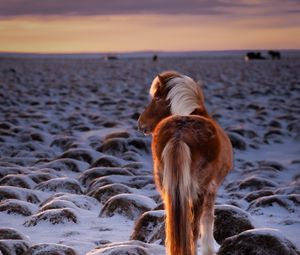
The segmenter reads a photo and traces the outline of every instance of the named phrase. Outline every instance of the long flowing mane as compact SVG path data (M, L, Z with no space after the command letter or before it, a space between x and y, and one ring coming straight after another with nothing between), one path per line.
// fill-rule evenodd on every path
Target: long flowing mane
M192 79L190 77L173 72L165 72L154 79L150 88L149 94L154 97L156 92L160 86L165 86L168 92L166 98L168 100L170 100L170 104L171 110L172 115L180 115L182 116L189 115L197 109L203 110L204 106L204 97L201 89L199 84L198 84Z

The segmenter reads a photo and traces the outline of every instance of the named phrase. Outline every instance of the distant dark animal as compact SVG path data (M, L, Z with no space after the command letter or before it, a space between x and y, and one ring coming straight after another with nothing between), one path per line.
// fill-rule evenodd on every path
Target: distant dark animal
M232 148L230 140L224 131L207 112L204 103L204 96L200 87L194 80L189 77L173 71L160 73L153 81L150 89L151 101L139 118L138 123L139 129L145 133L153 135L152 148L152 153L154 164L154 174L155 182L164 201L166 212L166 243L168 255L197 255L197 239L201 236L202 255L211 255L215 254L214 246L215 242L213 235L214 215L214 205L216 193L221 183L232 167Z
M248 52L245 57L245 61L254 60L261 60L266 58L262 56L260 52Z
M157 55L153 55L152 60L153 62L154 60L154 62L158 60L158 56Z
M116 60L119 58L117 56L111 55L107 55L109 56L105 56L104 59L105 60Z
M269 52L268 50L268 53L271 57L273 59L281 59L281 53L278 51L274 51L270 50Z

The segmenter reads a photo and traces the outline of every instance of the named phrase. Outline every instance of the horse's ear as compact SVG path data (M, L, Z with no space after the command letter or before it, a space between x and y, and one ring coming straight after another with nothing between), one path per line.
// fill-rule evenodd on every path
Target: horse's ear
M164 84L165 82L163 77L159 74L157 76L159 80L160 84Z

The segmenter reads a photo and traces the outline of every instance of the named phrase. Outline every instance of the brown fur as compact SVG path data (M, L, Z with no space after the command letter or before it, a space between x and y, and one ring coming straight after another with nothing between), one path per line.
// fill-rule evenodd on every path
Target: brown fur
M153 134L152 149L155 182L165 203L166 213L166 242L169 255L197 255L196 248L201 225L201 236L203 249L203 255L209 255L214 254L212 246L212 233L214 202L217 189L226 175L232 167L232 151L231 144L227 136L220 126L207 114L204 104L187 116L171 116L169 103L166 99L168 92L164 83L171 79L181 74L168 72L159 76L160 83L153 99L139 118L139 126L144 132Z

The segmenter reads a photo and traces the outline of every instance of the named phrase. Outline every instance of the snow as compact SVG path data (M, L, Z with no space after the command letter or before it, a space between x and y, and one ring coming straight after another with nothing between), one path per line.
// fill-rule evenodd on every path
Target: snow
M234 149L235 163L234 170L227 176L219 191L216 203L220 205L233 204L251 215L257 228L250 231L265 231L273 235L281 235L289 239L300 249L299 220L300 213L299 204L289 201L287 208L274 203L270 205L249 210L250 203L243 199L251 192L248 188L240 190L239 185L255 176L275 184L267 188L282 199L296 194L299 186L300 166L299 125L300 111L299 56L278 61L245 62L237 56L230 58L174 58L170 56L154 63L149 59L121 59L107 62L98 59L48 58L4 58L0 60L0 175L2 180L9 175L18 175L26 180L31 189L14 186L0 185L0 201L8 200L3 194L9 194L25 206L30 206L33 216L24 216L0 212L0 228L13 228L25 235L30 245L41 244L62 244L73 248L79 255L94 254L124 246L142 247L151 254L160 255L165 254L164 246L156 244L141 244L137 242L128 241L133 231L134 221L117 214L111 217L98 217L104 205L88 195L88 191L94 191L99 187L112 183L120 183L129 187L131 194L116 195L134 198L134 201L152 209L159 203L159 194L155 188L152 176L152 160L150 152L128 145L128 151L117 156L100 152L99 148L108 137L119 132L128 133L129 137L122 138L125 143L130 143L131 139L141 139L148 145L152 139L137 132L136 121L139 112L143 110L148 100L148 92L152 79L161 71L173 69L202 81L208 109L215 117L222 127L242 138L247 145L245 150ZM93 168L87 161L70 158L60 158L64 152L79 152L81 148L94 162L101 157L113 160L120 166L113 168L113 174L89 180L87 184L82 184L82 176ZM70 222L53 225L47 221L41 221L37 225L28 227L23 224L39 213L42 207L50 204L59 208L45 210L61 210L68 207L78 218L78 223ZM74 190L66 188L66 183L72 184L81 189L76 195ZM50 182L57 190L44 189L36 190ZM45 179L33 178L41 173L46 173ZM237 185L237 190L231 190L226 187ZM116 174L123 169L128 175ZM32 205L32 197L37 199ZM150 213L161 214L160 211Z

